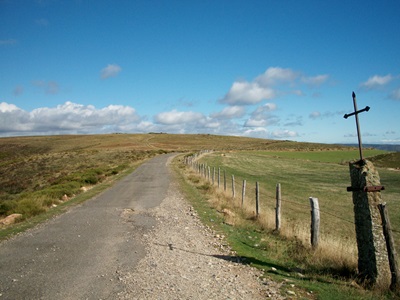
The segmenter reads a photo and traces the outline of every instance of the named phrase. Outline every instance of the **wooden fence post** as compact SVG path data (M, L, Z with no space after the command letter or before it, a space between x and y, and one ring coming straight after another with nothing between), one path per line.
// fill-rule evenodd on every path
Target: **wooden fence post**
M227 187L226 176L226 172L224 169L224 191L226 192Z
M241 206L243 209L245 195L246 187L246 180L243 180L242 191L242 199Z
M220 188L220 167L218 167L218 188Z
M258 219L259 215L259 182L256 182L256 216Z
M399 270L396 258L397 257L395 249L395 246L393 238L392 233L389 217L387 213L386 206L386 203L378 204L378 205L382 220L383 233L385 237L388 255L389 264L391 275L391 280L390 289L393 291L400 291L400 277Z
M213 167L212 183L214 186L215 184L215 167Z
M319 237L320 218L320 214L318 198L309 197L309 201L310 199L311 211L311 244L314 250L318 247Z
M281 186L279 182L276 186L276 223L276 231L280 232L281 222Z
M232 197L234 200L235 196L235 181L233 173L232 175Z

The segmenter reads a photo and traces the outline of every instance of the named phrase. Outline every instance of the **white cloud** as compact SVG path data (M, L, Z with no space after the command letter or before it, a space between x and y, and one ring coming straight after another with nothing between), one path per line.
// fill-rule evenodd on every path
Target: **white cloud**
M108 78L117 76L121 71L122 69L119 65L115 64L109 64L109 65L101 70L101 74L100 75L102 79L106 79Z
M245 122L244 126L247 127L259 127L266 126L279 123L279 119L276 115L271 115L270 112L275 110L277 106L273 103L267 103L264 105L260 106L254 111L252 113L249 119Z
M253 113L254 114L260 114L276 110L277 107L276 104L272 103L267 103L263 105L258 107Z
M252 81L235 81L224 97L219 101L231 105L253 105L265 100L270 100L275 98L279 95L290 94L300 96L304 96L302 89L294 88L300 84L306 84L314 86L318 86L328 81L329 75L319 75L312 77L305 76L300 73L289 68L270 67L262 74L258 76ZM289 91L284 86L289 86L290 90Z
M15 134L55 134L68 132L69 133L91 133L114 132L122 130L126 126L136 124L141 120L134 109L127 106L111 105L101 109L97 109L91 105L84 105L68 102L52 108L44 107L35 109L30 112L25 111L12 104L0 103L0 133Z
M271 133L271 137L280 139L283 138L290 138L297 137L298 135L298 133L294 131L286 130L279 130Z
M20 110L17 106L13 104L9 104L5 102L1 102L0 105L0 113L7 113Z
M318 86L324 83L328 80L329 76L330 75L325 74L323 75L319 75L312 77L302 77L302 82L303 82L310 85L317 86Z
M274 90L268 87L263 87L256 83L251 83L244 81L234 82L232 86L228 92L225 96L221 101L222 103L226 103L230 105L242 105L255 104L267 99L271 99L275 97L275 93Z
M269 86L274 85L280 82L292 82L299 76L298 73L288 68L272 67L270 67L261 75L257 77L255 81L261 85L264 86Z
M387 84L391 81L393 80L393 76L391 74L387 74L389 75L383 76L375 75L371 77L366 81L362 83L361 82L361 86L366 87L364 88L370 89L386 85Z
M181 124L197 122L201 121L205 118L204 117L201 113L191 112L192 111L187 112L183 112L175 110L171 110L173 111L158 113L154 118L155 122L166 125L177 125Z
M224 119L239 118L243 116L245 112L245 108L242 106L228 106L230 107L226 107L220 112L212 114L211 115L212 118L220 119Z
M254 119L250 118L245 122L244 127L263 127L267 126L268 121L265 119Z
M29 113L22 110L13 104L9 104L2 101L0 104L0 134L5 133L23 131L29 131L30 127L29 125L30 119Z
M245 130L243 134L246 136L256 137L265 138L268 133L267 129L266 129L263 127L255 127L257 128L253 128Z
M204 125L205 128L213 129L216 130L214 129L219 129L221 127L222 123L217 121L209 120L207 120L207 121Z
M246 130L243 134L246 136L271 139L285 139L289 138L298 137L299 136L297 132L288 130L281 130L269 132L268 130L263 127L255 127L257 128L253 128Z

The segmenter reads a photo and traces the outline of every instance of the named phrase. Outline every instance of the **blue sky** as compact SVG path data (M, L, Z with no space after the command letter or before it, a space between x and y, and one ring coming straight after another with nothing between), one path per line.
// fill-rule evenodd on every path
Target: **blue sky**
M344 119L343 114L353 112L352 91L356 93L359 110L369 105L372 109L359 115L363 143L400 143L400 1L248 1L224 0L180 1L24 0L0 0L0 136L103 133L121 132L132 133L162 132L173 133L202 133L329 143L357 143L355 118Z

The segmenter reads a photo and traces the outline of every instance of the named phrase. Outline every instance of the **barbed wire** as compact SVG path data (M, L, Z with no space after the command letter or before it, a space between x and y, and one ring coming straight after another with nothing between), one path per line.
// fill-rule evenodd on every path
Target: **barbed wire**
M351 224L355 225L355 222L339 216L331 212L326 211L319 208L320 213L322 213L328 215L332 217L346 222ZM285 202L290 203L297 206L309 208L311 207L308 205L293 201L286 199L281 199L282 202ZM203 177L203 176L207 178L200 170L197 170L200 176ZM399 233L400 235L400 231L391 228L391 231L395 233ZM377 228L381 228L383 226L381 225L374 225L373 223L373 226ZM234 183L240 185L240 183L236 180L240 178L235 178ZM290 207L286 207L286 208L294 210ZM195 171L198 168L194 168ZM302 211L299 212L302 213ZM221 171L223 170L222 168Z

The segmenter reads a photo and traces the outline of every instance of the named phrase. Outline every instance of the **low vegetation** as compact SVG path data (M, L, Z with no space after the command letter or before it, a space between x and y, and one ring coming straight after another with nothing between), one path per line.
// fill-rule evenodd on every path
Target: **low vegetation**
M23 216L17 220L22 221L43 213L65 202L96 185L110 180L117 175L133 167L142 161L155 155L166 152L161 149L144 149L140 146L136 147L130 147L121 143L121 139L113 140L113 136L57 136L53 137L38 137L8 138L0 139L0 173L5 175L0 177L0 218L16 213Z
M350 181L347 162L357 157L356 151L329 151L324 153L312 152L230 151L232 152L216 152L202 156L199 161L208 165L211 170L216 166L227 173L228 188L224 190L222 179L220 189L217 185L217 178L212 184L212 174L210 179L201 177L196 170L186 169L182 171L189 193L198 195L187 197L196 200L192 203L201 211L200 217L215 229L223 232L240 256L245 257L250 263L266 270L268 274L277 279L289 281L303 288L299 293L308 298L314 295L321 299L386 299L397 298L384 288L373 292L364 290L355 283L357 267L357 259L351 194L345 190ZM388 187L382 197L389 205L393 228L400 228L398 223L400 210L396 200L400 193L399 187L395 183L400 181L400 173L394 170L380 169L382 183ZM313 250L310 245L310 207L308 199L311 195L320 199L322 239L317 250ZM279 235L275 230L275 185L279 182L282 187L282 206L283 224ZM255 204L254 185L257 180L262 187L260 217L255 219ZM246 196L243 207L241 203L241 186L243 178L247 181ZM231 188L231 174L235 175L236 195L234 200ZM371 150L363 153L367 156L382 154L382 151ZM399 245L400 235L395 240Z
M105 181L143 160L158 154L171 151L182 152L205 149L249 149L254 150L267 149L278 149L288 147L292 149L303 149L305 144L286 141L277 141L236 137L227 137L208 135L182 135L154 134L125 134L48 136L26 137L0 138L0 174L4 174L0 179L0 218L15 213L22 214L20 221L42 213L66 200L79 194L86 188ZM322 144L307 144L307 148L324 149Z
M362 299L391 298L390 294L365 291L357 286L353 281L356 269L354 231L351 196L345 189L350 183L347 161L358 157L358 151L344 146L207 135L123 134L0 138L0 219L14 213L22 214L18 224L0 228L0 239L44 220L55 213L61 213L70 205L82 202L111 185L113 181L131 171L144 160L159 154L169 152L195 153L205 149L214 149L214 153L203 157L201 162L224 169L228 175L235 174L237 196L233 201L230 190L223 191L180 164L175 165L182 174L181 181L183 188L204 221L223 233L239 255L255 266L265 269L268 276L287 281L286 288L297 289L296 293L306 298L341 299ZM364 152L380 169L381 183L387 187L382 196L387 203L393 228L400 228L400 185L400 154L369 149ZM308 199L311 195L320 199L322 230L321 248L314 252L309 245L309 222L310 214ZM281 183L283 224L280 234L274 232L274 209L275 189L276 183ZM260 182L262 203L260 219L254 218L254 185L256 181ZM239 195L243 178L247 181L247 195L242 209ZM400 250L400 237L397 231L395 239Z

